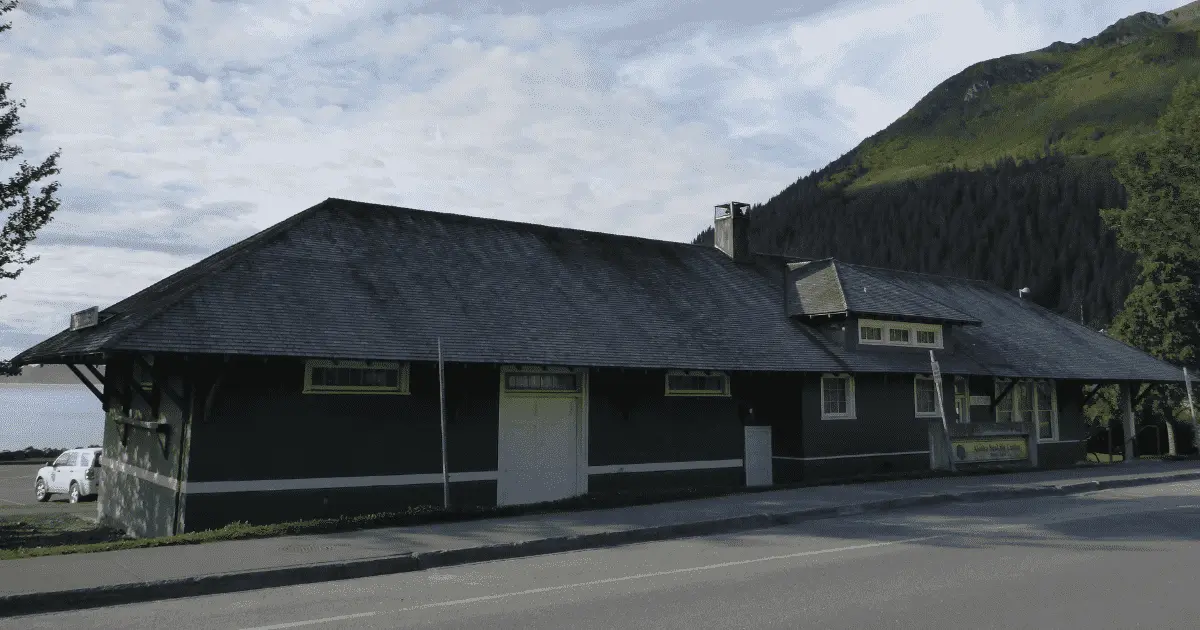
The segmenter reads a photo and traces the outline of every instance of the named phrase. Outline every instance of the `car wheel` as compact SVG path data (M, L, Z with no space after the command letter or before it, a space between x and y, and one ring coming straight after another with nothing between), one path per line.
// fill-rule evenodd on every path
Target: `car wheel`
M69 494L69 503L79 503L81 496L79 487L76 482L72 482L70 487Z
M44 502L48 501L51 495L43 478L38 478L35 483L35 497L38 502Z

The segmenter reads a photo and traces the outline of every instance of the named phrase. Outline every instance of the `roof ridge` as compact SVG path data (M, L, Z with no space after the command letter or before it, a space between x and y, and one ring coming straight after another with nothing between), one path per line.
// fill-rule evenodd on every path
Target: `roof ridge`
M848 313L850 309L849 301L846 296L846 289L837 267L838 261L832 258L829 258L829 266L832 270L834 275L835 284L838 288L840 296L842 309Z
M556 230L580 234L626 239L652 243L686 247L709 251L719 251L715 247L693 243L661 239L578 228L551 225L530 222L479 216L449 212L399 206L331 197L325 201L359 206L367 206L380 208L392 211L398 210L413 213L447 217L508 226ZM751 252L757 255L773 256L774 255Z
M839 260L838 262L854 267L862 269L884 271L891 273L895 273L928 277L941 278L986 285L994 289L1004 291L990 281L947 274L941 274L926 272L919 272L893 268L862 264Z
M228 246L131 296L118 303L130 301L139 294L147 293L160 284L170 287L170 281L175 278L177 284L184 281L176 277L206 261L214 260L213 266L190 279L191 284L177 287L175 295L164 296L156 303L149 305L147 312L142 314L142 321L114 335L105 341L105 345L113 346L178 303L184 298L205 285L196 281L226 269L249 253L257 251L265 241L294 227L298 223L327 205L328 198L232 245ZM223 259L214 261L223 255Z

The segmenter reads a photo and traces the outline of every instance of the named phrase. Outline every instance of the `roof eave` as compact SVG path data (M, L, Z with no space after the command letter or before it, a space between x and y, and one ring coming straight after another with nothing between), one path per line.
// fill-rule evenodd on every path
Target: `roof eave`
M851 310L846 313L859 317L866 317L887 318L902 321L910 321L918 323L923 322L943 324L952 324L982 326L983 321L974 319L964 319L935 316L901 315L902 314Z

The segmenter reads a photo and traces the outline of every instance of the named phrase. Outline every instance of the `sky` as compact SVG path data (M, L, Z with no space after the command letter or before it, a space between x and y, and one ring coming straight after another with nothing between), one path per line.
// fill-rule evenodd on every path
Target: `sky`
M683 241L710 225L713 205L727 201L762 202L886 126L940 82L975 62L1093 36L1117 19L1141 11L1166 12L1184 0L745 0L635 0L462 2L401 0L21 0L0 40L0 81L12 82L12 95L26 101L19 143L32 163L61 147L61 208L27 252L41 258L17 279L0 285L0 359L7 358L66 327L70 312L111 303L328 197Z

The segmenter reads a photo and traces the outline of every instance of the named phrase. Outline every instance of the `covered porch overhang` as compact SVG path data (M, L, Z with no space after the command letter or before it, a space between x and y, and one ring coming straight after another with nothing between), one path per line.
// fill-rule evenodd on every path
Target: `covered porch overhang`
M1113 386L1117 387L1116 413L1114 420L1119 419L1123 435L1122 456L1122 463L1130 463L1136 460L1138 435L1137 420L1133 411L1151 392L1160 387L1184 385L1187 389L1187 404L1189 408L1194 432L1196 428L1197 418L1190 383L1181 369L1179 379L1130 379L1126 380L1108 379L1083 379L1084 396L1081 402L1081 409L1091 403L1104 388ZM1168 424L1168 455L1176 455L1176 445L1172 425Z

